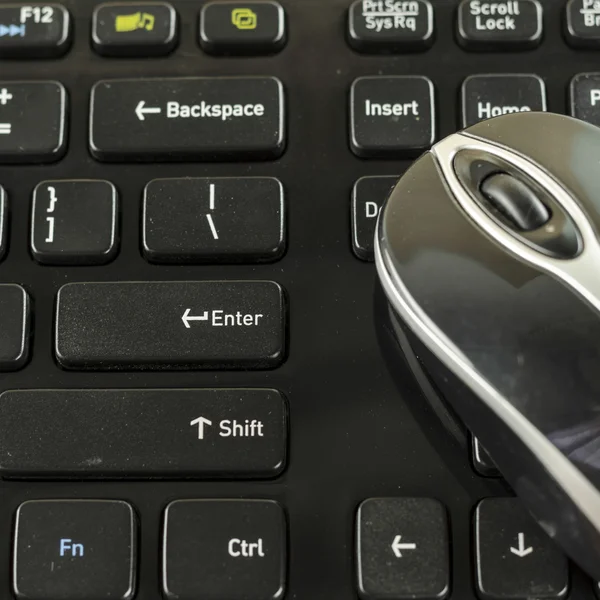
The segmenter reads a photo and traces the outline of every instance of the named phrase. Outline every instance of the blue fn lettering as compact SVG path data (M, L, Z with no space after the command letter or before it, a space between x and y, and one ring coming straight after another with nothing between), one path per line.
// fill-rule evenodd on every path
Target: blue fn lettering
M84 548L83 544L79 543L72 543L72 540L64 538L60 540L60 557L64 556L69 555L73 557L82 557L84 554Z

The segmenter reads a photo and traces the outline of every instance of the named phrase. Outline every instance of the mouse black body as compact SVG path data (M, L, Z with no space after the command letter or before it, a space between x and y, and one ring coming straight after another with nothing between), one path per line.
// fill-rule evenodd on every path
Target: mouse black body
M378 275L397 321L417 340L426 371L449 404L486 447L511 486L550 535L591 575L600 580L600 129L571 118L547 113L519 113L491 119L445 139L416 161L396 185L382 211L375 240Z

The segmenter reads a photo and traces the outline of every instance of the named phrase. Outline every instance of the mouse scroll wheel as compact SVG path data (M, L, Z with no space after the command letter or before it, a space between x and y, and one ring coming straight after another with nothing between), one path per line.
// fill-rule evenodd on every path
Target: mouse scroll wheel
M530 231L540 228L550 220L552 214L548 207L541 201L535 191L522 181L506 173L496 173L489 176L481 183L480 190L487 202L507 220L515 228L521 231Z

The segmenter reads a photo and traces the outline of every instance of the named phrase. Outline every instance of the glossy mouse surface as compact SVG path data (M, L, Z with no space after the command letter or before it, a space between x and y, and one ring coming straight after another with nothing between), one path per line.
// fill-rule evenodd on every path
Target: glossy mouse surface
M451 406L485 446L516 493L522 498L539 522L592 577L600 577L600 129L571 118L547 113L519 113L491 119L444 139L414 163L397 184L382 211L376 236L376 260L379 277L395 316L425 347L427 372Z

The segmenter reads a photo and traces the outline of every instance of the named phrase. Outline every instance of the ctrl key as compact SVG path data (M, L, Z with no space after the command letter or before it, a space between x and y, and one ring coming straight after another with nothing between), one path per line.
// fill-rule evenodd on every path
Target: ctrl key
M133 508L125 502L110 500L35 500L23 503L17 510L14 541L13 590L16 598L31 600L89 600L101 598L113 600L128 600L133 598L135 590L136 541L136 521Z
M166 509L164 524L163 555L163 592L166 599L189 600L277 600L283 596L285 587L285 518L283 510L279 504L270 500L212 500L184 500L172 502Z

